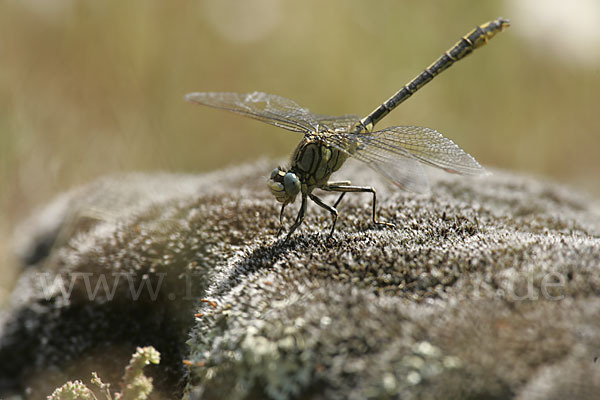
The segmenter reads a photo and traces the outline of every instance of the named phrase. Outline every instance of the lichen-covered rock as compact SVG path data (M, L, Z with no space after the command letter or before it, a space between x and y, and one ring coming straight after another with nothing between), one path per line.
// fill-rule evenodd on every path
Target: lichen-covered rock
M433 176L431 194L415 195L395 191L361 168L347 166L337 175L379 188L379 217L396 224L395 229L373 227L370 218L371 198L367 195L347 195L339 207L340 215L334 239L326 239L331 217L321 208L310 205L305 223L289 241L277 236L279 207L263 185L271 166L262 162L202 176L138 175L102 180L64 196L22 230L20 253L29 264L15 291L13 309L3 317L0 342L0 360L14 359L0 366L0 387L6 393L30 386L37 393L50 392L65 381L89 376L88 368L104 375L118 359L119 370L135 345L154 345L164 357L155 378L157 397L181 395L184 364L189 370L185 395L192 399L287 399L442 398L593 399L600 393L600 217L597 204L560 186L501 172L477 180L443 174ZM71 295L64 295L65 285L43 285L58 277L73 284ZM296 216L287 209L286 225ZM102 279L114 294L103 291Z

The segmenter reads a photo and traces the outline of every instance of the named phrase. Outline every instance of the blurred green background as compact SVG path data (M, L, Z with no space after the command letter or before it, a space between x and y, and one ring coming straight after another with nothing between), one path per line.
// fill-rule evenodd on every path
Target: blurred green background
M226 113L185 103L182 96L190 91L262 91L286 96L320 114L366 114L401 87L475 26L500 16L510 18L513 26L493 39L490 43L444 73L386 118L381 126L414 124L437 128L485 165L549 177L596 196L600 195L599 166L600 40L599 1L520 0L485 2L476 0L447 2L342 0L332 1L234 0L174 1L152 0L106 1L60 0L5 0L0 3L0 261L5 289L15 273L9 270L9 238L17 222L62 191L102 175L126 171L172 171L198 173L267 156L280 158L289 154L300 139L298 135Z

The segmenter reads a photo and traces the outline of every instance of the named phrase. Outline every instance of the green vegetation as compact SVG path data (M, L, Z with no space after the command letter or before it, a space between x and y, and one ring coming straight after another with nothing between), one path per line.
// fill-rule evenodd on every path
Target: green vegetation
M146 400L153 390L152 379L143 375L143 368L150 363L157 364L160 362L160 354L151 346L140 348L139 346L137 350L133 355L126 369L121 385L122 391L114 395L114 400ZM99 400L92 390L80 381L68 382L53 392L51 396L48 396L48 400ZM98 387L103 396L102 399L109 400L113 399L110 390L110 385L103 383L96 373L93 372L91 382Z

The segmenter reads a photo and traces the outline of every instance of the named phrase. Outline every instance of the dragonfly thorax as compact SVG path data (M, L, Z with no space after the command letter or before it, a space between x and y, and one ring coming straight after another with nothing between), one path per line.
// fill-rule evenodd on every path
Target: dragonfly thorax
M306 191L310 193L315 188L319 188L327 184L330 175L338 170L349 156L338 148L328 143L327 137L316 134L312 134L306 136L298 145L292 156L290 171L294 172L298 177L302 184L306 186Z
M280 167L276 167L271 173L267 183L270 190L277 200L279 202L284 204L293 203L301 188L301 184L299 179L295 173L291 171L286 171Z

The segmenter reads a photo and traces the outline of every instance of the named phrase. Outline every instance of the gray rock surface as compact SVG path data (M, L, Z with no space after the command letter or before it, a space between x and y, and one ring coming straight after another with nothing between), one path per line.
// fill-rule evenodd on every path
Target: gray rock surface
M594 399L600 392L600 214L597 203L561 186L499 171L488 177L473 179L442 174L432 176L432 192L426 195L405 194L388 188L377 176L354 165L343 168L337 176L379 188L379 217L397 224L396 230L372 227L369 195L347 195L339 208L340 214L335 238L326 240L331 216L311 204L305 223L289 242L276 236L279 208L264 186L272 164L261 162L201 176L163 175L135 175L101 180L62 196L25 225L20 234L19 254L27 265L14 293L14 306L3 314L0 326L0 395L30 388L30 398L47 394L66 379L87 378L92 369L117 381L134 346L153 344L162 354L161 366L154 371L157 387L156 398L185 395L193 399L362 399L367 398L440 399ZM52 282L58 276L74 284L70 296L64 296ZM115 294L89 293L102 278ZM288 209L285 222L288 226L295 215ZM186 376L182 359L192 364Z

